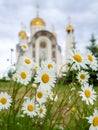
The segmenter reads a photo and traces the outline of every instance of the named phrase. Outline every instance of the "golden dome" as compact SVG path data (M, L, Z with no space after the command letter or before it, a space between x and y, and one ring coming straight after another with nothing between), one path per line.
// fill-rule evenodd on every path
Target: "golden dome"
M66 31L73 31L74 29L70 24L68 27L67 25Z
M35 18L31 21L30 25L33 26L40 25L41 26L45 26L45 22L43 21L44 20L38 17L36 18Z
M20 31L18 35L19 36L23 39L28 39L28 37L25 31Z

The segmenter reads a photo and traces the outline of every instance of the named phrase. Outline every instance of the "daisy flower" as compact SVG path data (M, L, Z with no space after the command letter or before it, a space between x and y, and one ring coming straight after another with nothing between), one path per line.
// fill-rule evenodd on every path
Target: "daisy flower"
M34 64L33 69L35 70L39 69L39 65L35 63Z
M14 81L18 81L18 75L19 74L15 73L12 78Z
M50 96L49 96L52 101L57 101L58 100L58 96L56 95L52 92L51 92Z
M24 102L22 106L23 114L26 114L32 118L37 115L36 111L37 107L37 104L36 106L33 100L33 98L31 101L29 98L25 101Z
M38 87L37 84L33 83L31 86L36 89Z
M20 45L22 50L25 51L29 50L28 49L28 45L25 43L23 43Z
M7 93L5 92L1 92L0 95L0 109L7 109L11 106L12 100L11 96Z
M28 69L22 68L21 69L17 71L18 77L18 78L17 82L21 82L19 83L26 85L31 81L31 77L32 75L31 71L28 71Z
M77 76L78 81L82 84L87 83L89 78L90 77L88 72L82 70L82 71L79 72Z
M88 123L92 124L91 125L89 129L90 130L98 130L98 110L94 109L94 112L92 116L88 117L85 118L88 119Z
M38 89L40 89L45 92L45 94L48 98L50 96L52 92L52 88L50 87L44 87L41 85L39 85Z
M71 109L72 112L75 112L76 111L76 107L73 106Z
M89 65L91 69L97 71L98 70L98 66L96 57L89 51L86 52L86 57L85 61L87 65Z
M39 104L41 104L45 102L46 102L48 96L46 91L43 90L45 89L42 89L39 85L39 89L38 87L36 94L36 99Z
M44 68L40 68L37 70L37 74L35 78L35 83L40 83L41 86L49 88L52 87L54 87L54 85L56 81L56 76L54 72L52 70Z
M92 86L88 84L85 84L81 87L82 91L79 91L80 96L81 96L83 101L85 101L87 105L92 104L93 106L94 102L94 99L95 101L97 97L96 94L96 93L92 87Z
M38 117L43 118L44 117L46 113L46 109L45 105L40 105L37 110Z
M31 58L24 56L22 57L21 58L22 64L30 69L33 67L33 60Z
M46 86L44 90L46 91L46 92L48 96L50 96L52 92L51 88L46 88Z
M71 53L70 62L73 63L74 63L72 67L72 69L80 69L81 67L86 68L86 66L84 62L84 58L82 54L76 50L75 50Z
M52 69L52 70L56 71L56 66L55 62L47 60L48 61L43 61L41 62L41 66L42 68L45 67L48 69Z

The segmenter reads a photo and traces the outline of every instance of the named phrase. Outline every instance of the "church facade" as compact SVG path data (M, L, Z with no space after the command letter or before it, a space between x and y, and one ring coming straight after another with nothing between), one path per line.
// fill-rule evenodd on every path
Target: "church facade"
M24 29L23 29L19 32L18 36L19 38L19 42L16 46L16 50L17 64L17 69L21 66L21 62L20 58L23 56L26 56L33 59L34 62L38 65L40 64L42 60L48 60L53 61L55 62L57 66L57 70L59 70L62 65L62 59L63 61L62 55L62 51L60 46L57 42L57 38L56 34L54 30L54 28L53 27L51 32L46 29L46 25L45 21L41 18L40 19L39 14L37 11L36 17L31 20L30 25L30 35L29 37ZM67 63L68 58L68 54L71 49L73 48L74 36L74 30L72 26L70 25L68 25L66 29L66 44L65 59ZM25 51L21 48L22 46L23 45L24 45L24 49L26 44L28 49L25 49Z

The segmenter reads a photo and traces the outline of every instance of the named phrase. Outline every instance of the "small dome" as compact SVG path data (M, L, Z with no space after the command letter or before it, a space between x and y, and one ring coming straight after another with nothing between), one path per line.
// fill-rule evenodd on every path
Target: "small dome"
M23 39L28 39L28 37L25 31L20 31L18 35L19 36Z
M70 24L68 27L67 25L66 31L74 31L74 29Z
M43 21L44 20L38 17L36 18L35 18L31 21L30 25L33 26L40 25L41 26L45 26L45 22Z

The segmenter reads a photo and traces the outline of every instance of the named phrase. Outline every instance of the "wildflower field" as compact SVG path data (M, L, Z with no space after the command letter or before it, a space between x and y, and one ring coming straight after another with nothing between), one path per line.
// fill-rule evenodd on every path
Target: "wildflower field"
M7 82L0 81L0 130L98 130L98 87L94 81L98 82L98 67L97 58L93 56L92 52L88 52L84 55L76 50L74 50L70 57L70 60L68 64L62 66L59 72L57 74L56 68L56 64L52 61L42 61L40 66L36 66L34 62L30 58L26 57L22 57L23 64L20 69L15 72L12 79ZM62 71L65 66L66 70Z

